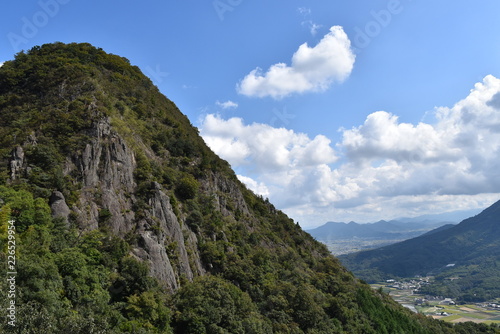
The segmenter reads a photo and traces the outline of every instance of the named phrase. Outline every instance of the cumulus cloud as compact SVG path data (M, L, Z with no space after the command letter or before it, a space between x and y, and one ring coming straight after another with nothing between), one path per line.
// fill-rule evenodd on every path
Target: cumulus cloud
M245 96L264 97L269 96L276 99L282 98L294 93L302 93L312 91L324 91L335 81L342 82L349 76L354 66L355 56L351 48L350 40L340 26L333 26L317 45L310 48L307 43L302 44L294 54L290 66L284 63L279 63L271 66L265 73L259 68L253 69L237 86L237 91Z
M343 131L343 138L340 145L347 159L341 169L343 175L350 175L354 178L354 174L348 172L348 166L362 178L355 183L369 179L363 175L370 172L373 181L365 191L365 196L391 198L399 196L474 196L484 194L500 193L500 163L498 159L500 152L500 110L497 103L500 90L500 80L492 76L486 76L482 83L478 83L467 97L452 107L436 108L437 123L431 125L423 123L416 125L399 122L396 116L383 112L377 112L368 116L364 124L356 128Z
M264 197L268 197L269 195L269 191L267 187L264 183L255 181L252 178L240 175L237 175L238 179L242 182L251 190L256 194Z
M205 118L202 128L202 135L213 150L231 163L235 167L244 167L247 179L239 178L252 189L265 189L273 203L307 225L318 225L329 220L354 219L360 221L368 221L423 214L484 207L499 199L500 190L500 79L488 75L481 83L477 83L468 96L451 107L440 107L435 110L435 122L431 124L423 123L413 124L400 122L396 115L381 110L368 115L364 123L350 129L341 129L341 137L334 146L328 137L319 135L314 138L282 128L276 128L263 124L244 124L242 119L236 118L226 120L210 114Z
M216 115L210 114L205 117L201 129L201 133L205 141L214 151L233 165L246 165L259 172L276 171L284 171L297 166L309 166L334 162L337 158L329 140L325 136L319 135L312 139L305 134L282 128L275 128L265 124L257 124L245 125L242 119L236 117L225 120Z
M451 148L436 128L429 124L420 123L416 126L408 123L398 123L398 117L389 113L383 111L379 111L369 115L363 125L352 129L343 131L343 139L341 146L344 148L349 159L354 162L363 162L380 159L388 159L393 160L399 163L410 162L429 162L436 159L442 160L447 158L454 159L460 154L460 150L452 147Z
M238 107L238 104L230 100L229 100L225 102L216 101L216 105L220 107L225 110L228 109L234 109Z

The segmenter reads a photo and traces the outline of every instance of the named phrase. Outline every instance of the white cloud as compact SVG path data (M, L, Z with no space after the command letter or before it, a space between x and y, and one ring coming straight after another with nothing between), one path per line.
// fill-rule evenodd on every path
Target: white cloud
M265 74L260 68L253 69L237 86L237 91L241 94L248 96L263 97L269 96L276 99L282 98L294 93L302 93L312 91L324 91L335 81L342 82L349 76L354 66L355 56L351 48L350 40L340 26L332 26L328 34L314 47L309 47L306 42L300 46L293 56L291 66L281 63L272 65Z
M340 145L344 150L349 163L359 165L358 170L365 171L372 168L377 182L372 188L377 194L388 196L416 194L471 195L482 193L496 193L500 187L500 163L498 159L500 152L500 110L495 103L500 90L500 80L488 75L482 83L477 84L468 97L461 101L451 108L436 108L437 123L433 125L421 123L415 126L411 124L399 123L397 117L384 112L377 112L369 115L363 126L343 131L343 139ZM390 175L395 177L390 180L385 176L387 168L391 169ZM374 163L381 161L382 165L374 167Z
M317 24L309 20L310 21L306 21L302 22L302 25L308 27L312 36L316 36L316 35L318 31L322 26L322 25Z
M238 104L230 100L229 100L225 102L216 101L216 105L220 107L225 110L228 109L234 109L238 107Z
M319 135L311 140L307 135L282 128L275 128L268 125L255 123L246 126L241 118L232 118L225 120L213 114L209 114L205 118L201 127L201 133L204 139L211 148L223 158L229 161L233 166L240 165L247 165L259 172L276 171L285 171L291 168L332 163L337 159L334 151L330 146L330 141L324 136Z
M261 182L258 182L248 177L240 175L237 175L238 179L242 182L251 190L256 194L264 197L268 197L269 195L269 191L265 184Z
M488 75L482 82L477 84L467 97L451 107L436 108L434 124L423 123L413 124L400 122L397 116L383 111L371 113L362 125L348 129L341 129L341 138L336 145L336 152L332 147L330 138L320 135L312 138L294 131L262 124L245 125L239 117L225 120L211 114L205 117L201 133L211 148L237 168L243 168L248 179L240 178L253 189L265 189L273 203L307 226L320 224L330 220L349 220L366 221L482 207L489 205L500 198L500 79Z
M310 31L313 36L315 36L318 31L322 26L323 25L316 24L312 22L310 22Z
M457 149L452 147L442 140L444 140L438 130L429 124L421 123L415 126L411 124L398 122L398 117L383 111L379 111L369 115L362 126L348 130L343 130L343 140L341 144L350 160L354 162L369 161L379 159L390 159L399 163L410 162L412 163L425 161L429 162L435 159L454 159L461 152Z
M306 16L311 14L311 9L309 8L303 7L299 7L297 10L298 13L302 15Z
M0 66L1 68L4 64L4 62L0 62Z

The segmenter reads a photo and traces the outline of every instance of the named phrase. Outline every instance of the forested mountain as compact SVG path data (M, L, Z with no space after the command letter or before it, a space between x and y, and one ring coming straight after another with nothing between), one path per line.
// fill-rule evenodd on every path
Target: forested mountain
M17 54L15 60L6 62L0 69L0 254L5 275L10 272L9 280L0 280L2 318L0 324L2 333L260 333L496 333L496 328L471 324L451 325L411 313L382 292L372 290L348 271L320 244L268 201L255 195L239 182L229 165L210 151L189 121L140 71L125 59L89 45L54 43ZM7 310L13 304L14 312Z
M340 257L343 263L356 274L369 281L395 277L411 277L417 275L437 275L437 284L427 288L425 292L449 296L467 301L481 301L500 297L500 202L497 202L476 216L467 219L455 226L439 230L396 244L369 251L360 252Z

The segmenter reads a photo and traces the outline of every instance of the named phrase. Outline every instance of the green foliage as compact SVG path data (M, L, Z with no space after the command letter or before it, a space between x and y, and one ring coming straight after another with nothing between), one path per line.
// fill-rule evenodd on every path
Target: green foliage
M18 333L309 333L455 333L453 326L411 314L385 295L376 294L345 270L327 250L266 199L256 196L239 182L227 163L210 151L189 121L138 69L123 58L109 54L88 44L69 44L56 43L34 48L0 67L0 237L5 244L6 220L15 218L18 245L17 278ZM137 188L123 195L134 204L137 227L148 219L154 220L150 206L154 181L161 184L178 219L187 223L182 230L191 269L203 265L205 275L191 281L179 274L180 291L165 291L162 284L151 277L148 265L131 255L141 247L134 225L125 239L114 235L105 227L112 219L110 208L102 206L100 188L95 189L95 198L99 211L100 229L93 231L76 228L76 212L71 212L69 220L51 218L47 197L57 189L75 204L83 187L82 177L72 165L75 155L81 155L96 136L96 124L108 118L112 122L111 137L120 136L133 151L136 164L134 175ZM9 159L11 151L20 145L25 153L24 167L18 178L11 181ZM166 235L165 249L176 270L188 264L181 262L180 241ZM0 279L0 309L5 310L7 282ZM483 327L464 325L456 329L480 332ZM9 330L5 323L0 323L1 333ZM0 258L6 259L6 252L1 248ZM156 235L164 235L166 231L158 229Z
M99 210L99 217L98 217L100 225L105 225L109 220L112 216L112 214L109 209L105 208Z
M8 249L8 226L10 219L11 213L11 209L9 204L7 204L0 207L0 251L6 254Z
M52 220L47 203L39 198L33 200L33 195L25 190L17 191L8 187L0 187L1 198L0 211L0 219L4 225L9 218L22 219L23 223L16 232L17 259L16 264L16 289L17 323L14 333L89 333L98 328L104 333L142 332L147 333L170 333L170 309L167 294L159 289L156 281L150 277L147 265L128 256L130 246L117 236L108 236L97 230L78 234L61 219ZM6 309L6 280L0 281L2 309ZM11 327L2 322L0 328L2 332L10 332ZM0 250L0 258L6 259L5 250ZM11 205L16 211L12 212Z
M152 171L151 165L150 162L145 155L141 152L136 155L136 161L137 165L134 174L135 177L138 182L143 182L148 180L151 179Z
M195 210L190 213L190 214L186 219L186 223L190 228L192 230L195 232L199 231L200 226L202 226L204 222L203 220L203 216L199 211Z
M135 294L140 294L144 292L157 287L157 283L153 278L149 276L149 270L146 264L137 260L129 256L127 256L121 259L120 266L119 275L114 278L114 282L110 288L111 296L114 301L123 301L128 297Z
M173 323L177 333L191 333L195 334L210 333L271 333L271 327L258 312L250 297L235 286L222 279L215 276L208 276L198 278L192 283L181 289L175 296L175 305L177 313Z
M343 263L360 277L370 282L374 282L397 277L411 277L430 274L437 276L435 283L423 288L422 293L451 297L463 302L478 302L490 300L500 297L500 238L498 232L498 220L500 216L500 201L476 216L465 220L456 226L378 249L341 256Z
M127 307L125 308L125 312L130 320L122 324L120 328L126 332L134 332L141 328L147 330L156 330L161 333L171 333L170 322L171 313L169 308L166 306L168 302L164 294L159 293L156 291L149 290L139 294L135 294L127 297Z
M126 241L119 237L115 236L108 235L104 237L102 244L100 248L103 250L102 255L102 261L105 266L114 270L116 270L119 266L121 259L128 255L130 251L130 246Z
M425 286L421 289L421 293L448 297L453 298L460 302L471 302L490 301L496 299L500 294L500 261L494 257L484 257L464 264L449 268L436 275L435 280L431 285Z
M199 186L199 185L195 178L191 175L187 175L183 177L179 180L179 181L176 188L176 192L180 198L185 199L183 200L192 199L196 196Z
M50 215L50 209L46 201L40 198L35 198L29 191L23 190L16 191L16 190L4 186L0 186L0 200L9 205L10 211L10 215L15 221L16 227L19 232L22 232L26 230L28 226L35 224L41 225L45 225L49 224L51 218Z

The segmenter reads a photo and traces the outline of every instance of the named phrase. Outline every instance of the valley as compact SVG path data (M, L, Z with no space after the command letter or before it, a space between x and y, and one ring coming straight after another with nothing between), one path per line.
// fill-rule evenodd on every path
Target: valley
M434 281L434 277L427 277L425 278L418 278L398 280L390 280L371 284L372 288L388 294L395 300L402 305L415 312L422 314L451 323L469 322L490 324L493 323L500 324L500 300L478 303L458 303L454 300L445 296L430 296L425 294L419 293L419 289L423 286L432 285Z
M413 218L402 218L395 220L387 221L383 220L373 223L367 223L365 224L353 222L348 223L336 222L329 222L321 226L307 231L317 240L325 244L333 255L338 256L386 246L400 242L426 234L434 232L451 227L458 222L457 217L465 217L469 212L461 212L459 211L452 214L444 215L425 216Z
M460 302L469 303L484 302L500 298L500 268L499 255L500 233L499 226L500 202L496 202L478 214L450 227L445 226L415 238L409 239L402 242L374 249L338 256L343 264L360 278L370 283L396 278L434 276L435 280L433 284L421 287L421 291L428 295L439 296L447 296Z

